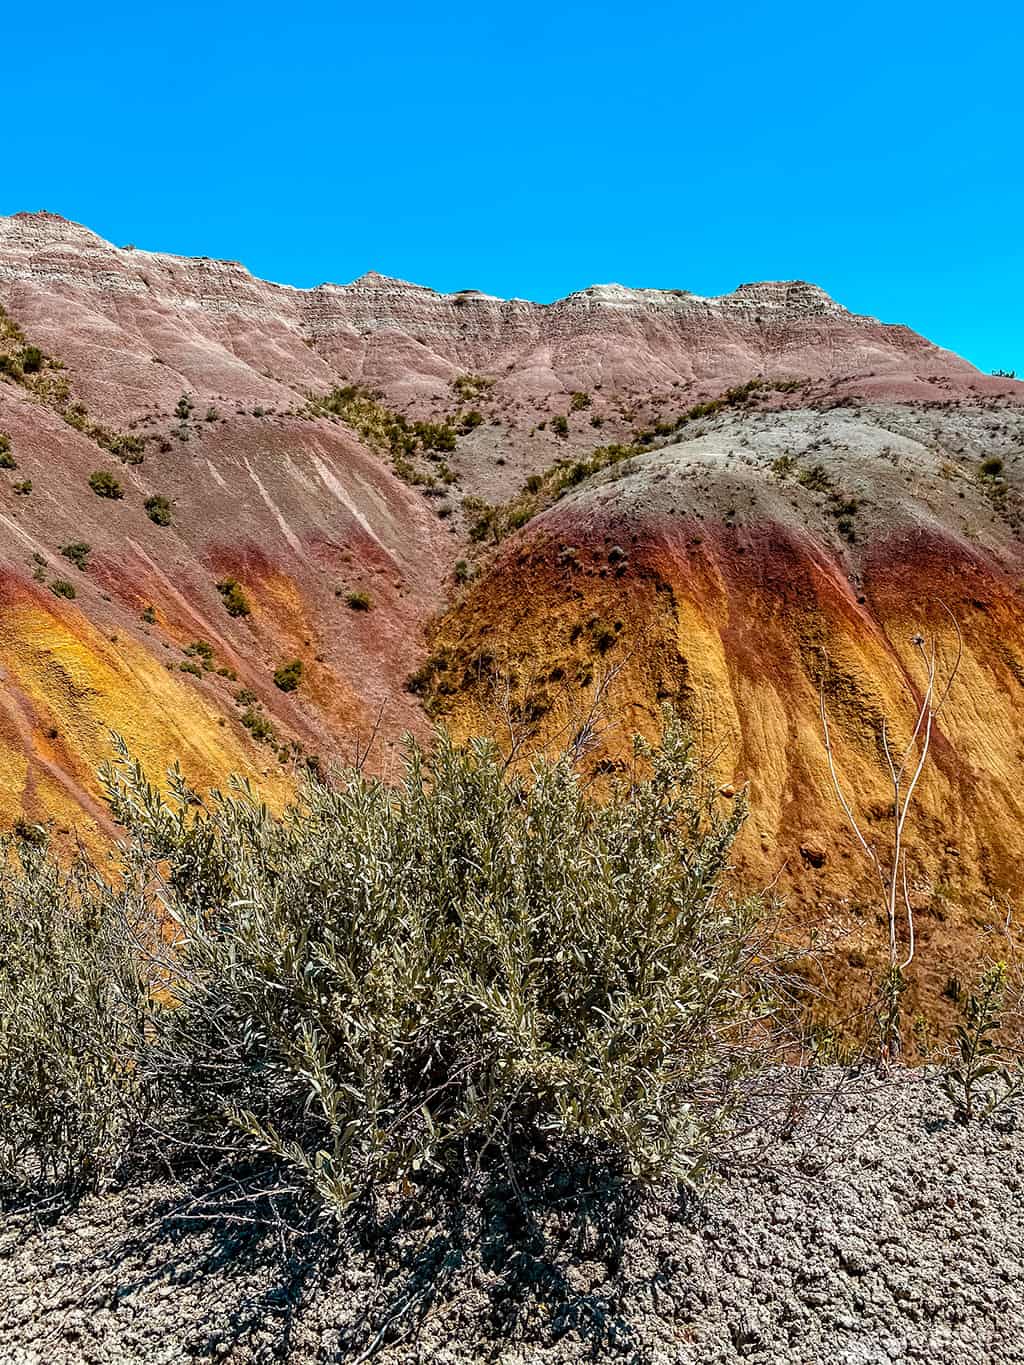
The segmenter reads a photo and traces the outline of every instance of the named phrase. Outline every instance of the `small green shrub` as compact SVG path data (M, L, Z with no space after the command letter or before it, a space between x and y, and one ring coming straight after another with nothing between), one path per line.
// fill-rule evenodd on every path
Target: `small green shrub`
M144 503L145 510L150 520L159 526L165 527L170 525L172 520L172 502L162 495L151 495Z
M494 379L472 374L465 374L457 377L451 383L452 390L462 400L471 401L484 395L494 386Z
M618 638L618 631L615 625L599 617L594 617L588 624L588 632L593 647L602 655L608 652L615 644Z
M84 542L74 542L60 547L60 553L80 570L85 571L88 566L88 561L92 546Z
M812 466L801 469L796 476L798 483L809 490L815 492L832 492L832 482L824 466L819 462Z
M56 578L49 585L50 590L54 595L71 600L75 599L77 595L74 585L68 580L61 578Z
M994 479L1001 477L1004 471L1004 462L999 456L991 456L980 462L979 471L983 478Z
M591 399L588 393L578 391L571 394L570 411L573 412L584 410L591 406Z
M231 617L248 617L251 613L251 608L248 600L240 584L234 578L226 578L216 583L216 588L222 599L225 609Z
M352 611L367 612L371 609L372 602L368 594L364 591L359 590L347 592L345 600L348 606Z
M37 346L29 345L22 349L19 359L22 373L28 375L37 373L42 367L45 356Z
M124 498L124 491L122 486L115 476L110 472L105 470L96 470L91 473L88 480L90 488L98 496L115 500Z
M16 470L18 466L12 452L12 447L10 437L4 433L0 433L0 469L9 470Z
M959 980L951 992L949 981L944 993L960 1005L961 1019L955 1030L957 1057L947 1065L943 1078L943 1088L955 1107L958 1117L969 1123L981 1105L985 1113L991 1113L1024 1092L1024 1065L1011 1047L1000 1044L994 1035L1002 1028L1001 1014L1004 1008L1007 977L1006 963L998 962L982 973L975 986L965 997Z
M274 685L283 692L293 692L298 688L304 671L302 661L297 658L277 668L273 676Z
M841 536L850 543L855 543L857 538L856 533L856 526L852 517L846 515L838 517L836 524L836 529Z
M212 646L206 640L196 640L184 649L185 655L191 658L199 658L203 670L212 670L214 662L215 652Z
M156 615L155 608L151 605L147 605L143 610L140 618L142 622L148 625L156 624Z
M31 822L22 816L18 816L12 823L11 832L18 843L37 848L46 847L48 840L48 835L45 827L36 823ZM57 731L51 731L48 737L53 738L57 735Z
M437 423L422 421L412 423L412 431L423 447L425 451L452 452L457 448L456 431L447 423Z
M569 433L569 427L567 418L562 415L557 415L551 419L551 428L558 437L563 438L567 437Z
M85 405L79 401L68 404L62 414L63 420L74 429L84 433L88 432L91 425Z
M202 677L202 670L200 666L190 661L184 661L179 664L179 671L186 673L191 674L197 677Z
M13 490L15 494L23 496L29 496L33 489L33 484L31 479L27 479L13 484Z
M240 722L251 734L253 738L259 742L276 742L276 733L271 723L264 714L253 706L249 706L239 718Z
M111 433L100 427L96 427L91 433L96 441L129 465L140 465L144 461L145 437L116 432Z

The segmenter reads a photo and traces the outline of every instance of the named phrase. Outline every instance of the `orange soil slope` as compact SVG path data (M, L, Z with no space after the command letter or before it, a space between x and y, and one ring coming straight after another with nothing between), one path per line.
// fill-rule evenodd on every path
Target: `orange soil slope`
M850 932L851 953L876 953L884 934L865 867L832 792L819 712L821 690L833 723L839 764L870 836L885 841L890 800L880 743L883 717L895 742L907 742L924 675L913 635L937 636L946 665L956 656L956 635L944 608L952 612L963 634L963 660L934 741L912 829L910 868L925 970L934 997L962 952L998 951L1008 909L1022 893L1024 716L1024 560L1009 521L1017 514L1006 500L995 515L970 453L951 474L922 440L903 438L888 426L851 418L844 435L861 442L813 476L855 508L852 541L836 535L831 495L793 479L820 452L818 416L798 415L729 427L632 462L617 476L591 482L527 525L438 624L421 684L433 709L462 733L497 724L544 744L577 726L601 682L615 672L604 700L605 729L594 759L598 770L623 760L632 732L655 735L665 703L681 713L725 790L749 785L752 814L738 850L745 883L778 883L807 922ZM895 482L883 437L896 446L911 483ZM722 455L740 431L748 433L745 462ZM795 453L793 466L771 467L781 446Z

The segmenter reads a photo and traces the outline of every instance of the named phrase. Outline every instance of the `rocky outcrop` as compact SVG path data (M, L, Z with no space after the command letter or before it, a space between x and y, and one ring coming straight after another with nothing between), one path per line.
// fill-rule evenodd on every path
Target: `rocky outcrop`
M938 381L964 392L989 384L972 366L907 329L851 314L816 286L799 281L747 284L717 299L681 290L629 289L619 285L596 285L548 305L493 297L470 290L448 295L371 272L347 285L324 284L307 291L257 280L239 262L184 258L109 244L86 229L49 214L20 214L0 221L0 298L48 344L90 375L94 401L116 411L129 399L169 397L176 382L241 398L282 396L281 386L324 386L338 374L380 385L394 398L412 399L444 394L452 377L468 371L492 376L498 393L534 403L548 395L596 388L636 396L681 386L711 392L758 375L842 380L846 389L927 394ZM173 376L154 372L153 355L175 372Z

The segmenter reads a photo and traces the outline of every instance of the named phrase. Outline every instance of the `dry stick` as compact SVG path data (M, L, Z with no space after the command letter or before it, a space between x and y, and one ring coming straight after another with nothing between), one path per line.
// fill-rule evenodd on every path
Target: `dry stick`
M889 745L887 720L882 723L882 743L893 791L893 844L891 865L886 870L874 844L869 844L859 825L839 779L825 705L824 684L819 691L819 706L828 766L834 790L849 825L878 877L886 911L889 933L889 1014L884 1052L887 1058L900 1047L898 1033L893 1017L894 1003L892 996L901 975L913 961L915 950L915 933L913 909L909 893L904 838L906 824L914 794L927 760L936 718L947 700L963 657L963 638L958 622L946 604L940 601L939 605L952 622L957 637L957 654L939 699L935 701L938 671L937 643L934 635L927 652L923 636L915 635L911 641L925 662L926 684L911 737L897 764ZM908 928L908 952L900 962L897 932L897 900L901 890ZM904 781L916 747L919 753L908 785L904 789Z
M360 746L358 731L355 736L355 756L354 771L361 774L370 752L378 734L389 698L385 696L381 701L380 705L368 739L364 748Z
M599 741L603 732L599 727L604 718L606 697L632 656L632 650L623 659L602 673L592 695L591 702L581 721L575 727L573 736L565 747L565 751L574 766L579 764L582 759ZM555 740L560 739L565 730L574 724L575 718L571 717L560 733L556 731Z

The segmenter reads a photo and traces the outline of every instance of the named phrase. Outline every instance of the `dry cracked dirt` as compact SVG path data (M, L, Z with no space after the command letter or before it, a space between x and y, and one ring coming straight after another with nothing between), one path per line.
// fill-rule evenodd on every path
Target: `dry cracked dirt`
M916 1361L937 1365L1013 1365L1024 1360L1024 1113L1019 1106L967 1124L955 1121L937 1072L846 1075L819 1074L801 1123L786 1141L776 1138L687 1198L655 1200L634 1211L593 1200L587 1220L546 1210L524 1223L512 1199L496 1194L454 1214L441 1200L384 1246L326 1235L303 1238L226 1221L203 1222L210 1192L193 1181L163 1179L112 1192L53 1216L23 1211L7 1218L0 1235L0 1362L4 1365L176 1365L180 1362L375 1361L388 1365L494 1360L505 1365L568 1365L589 1360L618 1360L659 1365L880 1365Z

